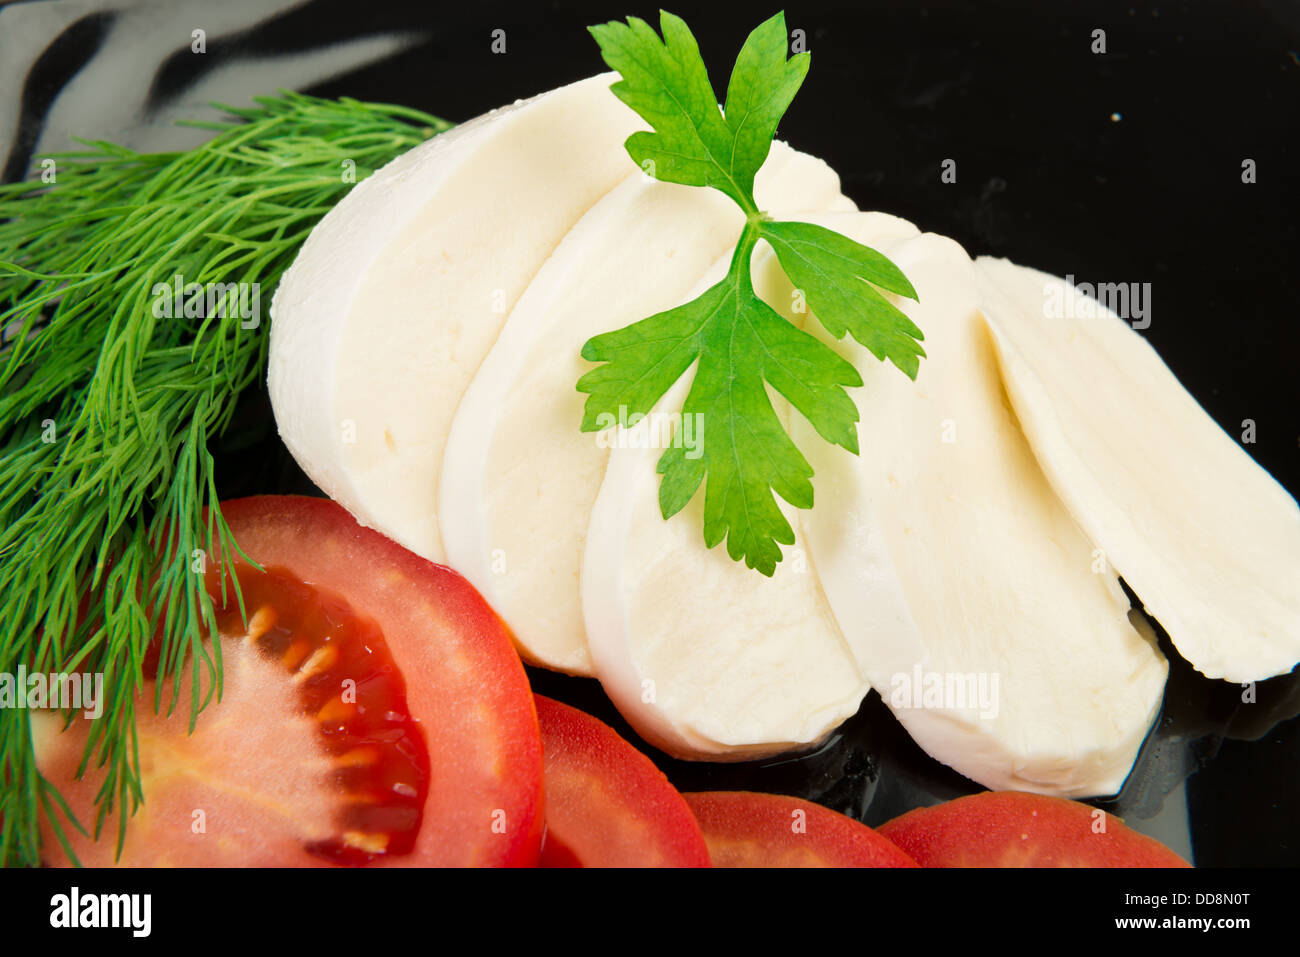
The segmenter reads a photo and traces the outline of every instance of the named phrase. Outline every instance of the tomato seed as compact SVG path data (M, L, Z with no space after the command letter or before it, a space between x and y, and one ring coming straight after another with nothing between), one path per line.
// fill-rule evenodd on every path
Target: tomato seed
M376 623L357 615L343 599L298 580L285 570L272 567L260 572L243 564L235 566L246 607L257 609L245 627L237 602L218 609L218 631L226 637L245 635L262 653L281 663L301 699L305 718L314 718L332 761L332 784L338 791L337 837L308 843L307 851L343 865L362 865L382 856L410 853L419 831L431 768L425 740L407 705L404 680ZM219 569L208 572L208 592L220 603Z

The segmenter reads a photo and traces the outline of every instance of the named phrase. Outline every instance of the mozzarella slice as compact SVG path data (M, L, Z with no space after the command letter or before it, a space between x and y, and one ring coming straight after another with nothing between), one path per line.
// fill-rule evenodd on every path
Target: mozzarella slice
M834 345L861 370L866 384L856 391L862 452L856 457L818 441L807 423L796 423L795 435L816 471L817 504L804 521L813 560L836 619L863 672L917 743L936 758L983 785L1076 797L1114 793L1125 779L1161 702L1167 665L1153 642L1130 626L1127 601L1113 572L1094 569L1092 549L1048 485L1003 396L994 351L979 316L975 268L960 245L929 233L887 251L919 292L919 303L898 302L924 332L927 356L914 383L848 339Z
M834 620L804 549L796 509L785 509L797 538L770 580L730 559L722 546L707 551L701 541L703 489L682 512L665 522L659 511L656 463L662 448L640 448L652 419L621 437L613 450L589 521L582 573L582 603L592 659L602 686L627 720L651 743L678 757L715 760L743 760L815 744L857 710L869 686ZM761 244L753 266L755 290L793 321L791 288L768 248ZM915 234L915 228L893 217L863 213L860 222L875 223L881 235ZM660 408L679 411L691 378L689 373L665 396ZM729 261L722 259L698 288L700 292L724 275ZM777 413L788 416L788 403L772 392Z
M525 287L571 226L603 195L634 171L622 143L637 127L637 117L608 91L615 75L605 73L482 116L406 153L361 183L319 223L279 285L273 304L269 370L270 394L280 434L298 462L319 487L359 518L427 558L442 561L443 551L437 524L438 468L456 405Z
M605 468L610 434L579 432L585 398L573 386L590 365L579 357L583 344L593 335L622 327L686 301L708 266L735 244L745 220L737 205L719 192L631 177L599 201L566 237L524 293L459 405L446 447L440 496L440 525L449 562L477 587L510 626L522 653L533 662L575 674L592 673L583 624L579 584L587 524ZM776 143L754 186L760 207L782 217L804 209L824 209L842 199L837 176L824 162Z
M1147 612L1162 623L1180 653L1206 676L1243 683L1289 672L1300 660L1300 511L1295 500L1201 409L1147 342L1125 322L1063 280L1001 260L978 260L984 309L1010 398L1040 465L1081 527L1139 596Z

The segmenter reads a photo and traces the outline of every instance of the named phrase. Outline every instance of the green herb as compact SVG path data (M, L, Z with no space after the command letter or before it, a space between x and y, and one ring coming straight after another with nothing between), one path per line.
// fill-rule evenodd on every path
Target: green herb
M660 507L665 520L683 508L705 482L704 539L710 549L726 538L728 555L769 576L795 537L772 492L801 509L813 506L812 470L778 419L765 390L769 384L805 416L823 438L856 454L858 411L844 389L863 384L856 369L820 340L789 323L754 293L750 273L751 257L759 240L770 243L780 263L827 331L838 340L847 332L880 360L888 359L912 379L918 372L922 332L874 287L915 300L916 292L901 271L880 253L812 223L773 222L759 210L753 195L754 178L767 156L779 122L808 72L809 54L788 57L784 13L771 18L749 34L734 67L721 111L694 38L681 18L661 12L662 40L647 23L635 17L590 28L608 65L622 75L611 91L649 123L653 130L634 133L625 144L632 159L656 180L716 188L731 197L747 216L727 277L692 302L588 340L582 358L602 364L579 379L577 390L588 393L581 430L596 431L621 410L644 414L698 361L682 413L703 415L708 435L702 456L689 459L684 448L670 447L660 459Z
M142 799L134 743L134 707L146 685L142 660L156 635L160 650L154 708L168 686L173 708L185 667L192 672L191 727L205 704L197 689L221 687L220 645L200 640L216 622L201 570L203 562L229 559L233 545L219 509L210 441L228 427L239 393L263 377L269 324L235 311L239 290L225 292L222 310L158 308L163 287L182 277L185 284L244 283L268 306L275 285L316 222L371 171L449 124L405 108L287 94L232 113L231 121L200 125L217 135L189 152L141 154L104 142L84 143L84 151L54 155L54 184L37 181L0 186L0 327L7 330L0 363L0 672L103 672L104 713L93 725L82 767L106 770L93 827L96 836L115 807L130 813ZM39 819L44 814L66 850L65 822L85 831L36 767L28 710L0 709L0 865L39 863ZM119 849L128 814L118 814Z

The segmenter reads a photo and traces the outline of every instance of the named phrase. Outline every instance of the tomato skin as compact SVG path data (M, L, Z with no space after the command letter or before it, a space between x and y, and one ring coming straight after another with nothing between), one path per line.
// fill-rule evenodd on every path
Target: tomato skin
M1128 828L1120 819L1076 801L1022 792L982 792L930 807L914 809L882 825L879 831L927 867L1190 867L1188 863L1159 841ZM1104 822L1104 830L1098 831L1098 822Z
M709 867L709 857L703 836L685 800L652 762L605 723L577 709L537 694L535 700L542 735L547 799L547 834L541 861L543 867Z
M702 826L715 867L917 867L917 863L892 843L862 823L825 807L792 797L750 792L696 792L683 795Z
M423 729L432 767L419 831L410 854L380 857L368 866L535 866L539 857L543 823L541 743L529 683L503 624L469 583L451 569L426 561L372 530L360 526L342 507L328 500L294 496L260 496L222 503L222 512L240 548L260 565L287 568L304 582L344 597L355 611L376 620L404 681L408 708ZM255 829L303 813L304 802L315 813L320 800L293 764L312 762L311 734L296 727L305 718L291 715L289 679L253 665L238 640L222 643L231 688L201 715L194 739L185 738L189 688L172 718L153 716L151 699L137 702L137 724L167 744L169 760L181 752L184 774L169 773L129 822L122 864L323 866L329 862L306 852L292 828ZM85 738L80 718L69 735L45 727L38 743L42 772L56 782L83 824L93 823L93 798L101 778L92 771L80 783L72 780ZM272 799L238 804L225 786L239 772L241 761L255 768ZM70 832L77 858L90 865L114 864L114 833L95 843ZM221 813L206 815L207 835L192 836L191 811L207 804ZM42 849L50 863L64 863L64 855L45 822ZM202 786L205 772L223 783L216 794ZM208 741L208 748L184 750L194 741ZM318 772L314 789L326 793Z

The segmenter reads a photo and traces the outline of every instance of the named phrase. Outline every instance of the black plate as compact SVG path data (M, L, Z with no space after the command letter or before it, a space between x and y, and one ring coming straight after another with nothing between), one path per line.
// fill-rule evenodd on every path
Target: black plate
M896 213L961 242L973 254L995 254L1081 281L1152 283L1152 323L1144 333L1208 412L1233 436L1255 422L1255 441L1244 447L1294 495L1300 487L1300 420L1295 365L1300 349L1296 163L1300 153L1300 6L1288 2L1167 4L890 3L790 3L787 24L803 31L814 66L782 129L782 138L831 162L859 207ZM35 150L64 148L68 132L160 149L189 145L195 134L171 129L172 118L201 116L205 100L240 101L282 87L402 103L458 120L604 69L584 26L631 13L654 19L655 7L641 4L475 3L448 12L428 3L357 3L352 0L226 0L197 17L194 4L104 4L105 13L25 3L0 10L1 137L6 179L23 175ZM1201 678L1159 633L1171 669L1161 716L1121 794L1101 805L1204 866L1300 864L1300 676L1259 683L1253 704L1240 686ZM679 787L764 790L802 795L875 825L907 809L980 789L919 751L873 693L823 748L802 756L730 765L678 762L645 748ZM224 495L315 490L278 443L265 394L251 394L238 413L262 438L219 450ZM719 84L747 31L768 11L724 17L717 6L680 3ZM640 744L594 682L533 670L536 689L594 712ZM942 183L939 168L947 158L957 162L957 182ZM194 29L206 30L206 53L190 52ZM1258 182L1242 183L1242 163L1254 159ZM494 30L504 30L506 52L492 52ZM1106 53L1093 53L1097 30L1105 30Z

